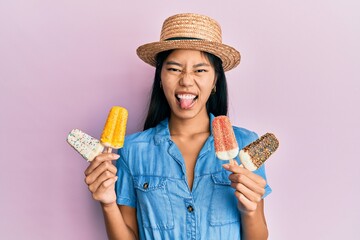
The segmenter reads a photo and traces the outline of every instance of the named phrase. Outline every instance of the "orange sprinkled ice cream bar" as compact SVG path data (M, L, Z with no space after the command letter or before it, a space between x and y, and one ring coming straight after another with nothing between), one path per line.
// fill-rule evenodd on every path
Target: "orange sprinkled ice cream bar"
M212 125L214 141L216 156L221 160L229 160L232 164L232 160L238 155L239 149L231 123L228 117L226 116L218 116L213 119Z

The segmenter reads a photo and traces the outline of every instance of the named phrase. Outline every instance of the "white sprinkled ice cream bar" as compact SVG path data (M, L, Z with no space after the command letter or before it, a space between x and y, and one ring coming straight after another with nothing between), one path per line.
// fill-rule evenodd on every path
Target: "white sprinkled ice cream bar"
M67 138L67 142L85 159L90 162L104 150L104 146L100 143L100 141L85 133L78 129L74 129L68 134Z

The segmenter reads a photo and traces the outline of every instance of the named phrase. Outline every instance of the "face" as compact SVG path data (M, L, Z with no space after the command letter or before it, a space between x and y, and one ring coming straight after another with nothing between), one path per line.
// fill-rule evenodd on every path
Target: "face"
M171 115L177 117L186 119L198 116L207 116L206 103L216 82L216 76L214 68L211 64L206 55L199 51L195 50L174 50L166 59L163 64L161 72L161 78L163 91L171 109Z

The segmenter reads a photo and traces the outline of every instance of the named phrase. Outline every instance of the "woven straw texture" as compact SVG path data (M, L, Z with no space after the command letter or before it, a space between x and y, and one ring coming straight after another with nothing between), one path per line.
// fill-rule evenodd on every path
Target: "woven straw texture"
M166 19L163 24L159 42L154 42L143 45L138 48L137 51L138 56L145 62L153 66L156 66L156 55L160 52L175 49L187 49L203 51L210 53L218 57L222 60L224 71L227 71L237 66L240 62L240 53L234 48L222 43L222 34L220 25L214 20L209 17L202 15L190 13L183 14L177 14Z

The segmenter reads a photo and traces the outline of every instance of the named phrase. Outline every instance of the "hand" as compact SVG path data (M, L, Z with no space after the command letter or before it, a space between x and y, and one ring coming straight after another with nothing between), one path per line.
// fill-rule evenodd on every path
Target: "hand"
M94 199L101 202L103 204L110 204L116 202L116 195L114 186L117 179L116 173L118 169L113 165L111 161L119 158L119 155L112 153L102 153L93 160L85 171L85 177L86 175L85 181Z
M266 181L258 175L246 169L241 165L240 166L234 161L235 164L224 164L223 167L227 170L232 172L229 177L231 182L231 187L235 189L235 195L238 200L238 209L243 213L250 213L255 212L258 207L259 202L260 203L265 192Z

